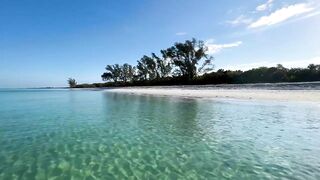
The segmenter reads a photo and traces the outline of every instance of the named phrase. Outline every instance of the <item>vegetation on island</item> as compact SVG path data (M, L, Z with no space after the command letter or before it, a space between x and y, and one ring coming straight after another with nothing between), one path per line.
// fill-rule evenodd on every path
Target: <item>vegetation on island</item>
M70 88L75 88L77 85L77 83L75 79L71 78L70 78L67 80Z
M121 64L107 65L105 69L107 71L101 75L102 80L107 82L105 83L81 84L77 85L74 79L69 78L68 82L70 87L84 88L101 87L126 86L141 86L164 85L194 85L217 84L231 84L254 83L267 83L290 82L297 82L320 81L320 65L311 64L306 68L293 68L289 69L284 67L280 64L275 67L262 67L256 68L246 71L236 70L236 71L220 69L215 72L213 62L214 58L208 54L208 48L203 41L193 39L180 43L176 43L171 47L160 51L160 56L152 52L150 56L145 55L139 60L135 66L127 63L120 65Z

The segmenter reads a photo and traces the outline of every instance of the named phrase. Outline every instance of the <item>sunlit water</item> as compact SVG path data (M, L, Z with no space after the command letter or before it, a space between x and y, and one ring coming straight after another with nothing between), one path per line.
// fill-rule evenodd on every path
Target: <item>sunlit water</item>
M44 90L0 90L0 179L139 179L275 179L320 179L320 104L295 103L259 102L250 101L187 99L116 94L100 91Z

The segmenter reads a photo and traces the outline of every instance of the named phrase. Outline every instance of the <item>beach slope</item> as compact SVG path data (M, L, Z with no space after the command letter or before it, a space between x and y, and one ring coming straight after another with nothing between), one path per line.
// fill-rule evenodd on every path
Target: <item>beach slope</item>
M181 87L177 86L173 87L167 87L130 87L109 89L106 91L111 92L144 95L170 96L177 97L202 98L224 98L237 99L260 100L265 100L288 101L297 101L320 102L320 90L286 90L264 89L239 89L217 88L211 88L200 86L193 86Z

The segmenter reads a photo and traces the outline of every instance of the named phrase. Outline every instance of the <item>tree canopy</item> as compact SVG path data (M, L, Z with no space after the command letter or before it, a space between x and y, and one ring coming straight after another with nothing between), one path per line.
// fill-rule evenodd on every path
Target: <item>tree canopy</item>
M77 86L77 83L75 79L71 78L69 78L68 81L69 87L72 88L73 88Z
M214 58L205 53L209 50L208 49L203 42L204 41L198 41L195 39L191 39L193 40L188 40L183 43L175 43L175 45L165 50L162 50L161 52L165 58L171 59L173 63L179 69L176 69L176 74L177 74L188 79L189 80L193 78L200 72L203 70L209 71L214 69L213 68L205 67L211 65L213 59ZM199 69L197 66L202 59L203 61L202 65Z
M188 40L183 43L176 43L171 47L160 51L161 56L157 56L155 53L151 53L151 56L145 55L139 60L137 61L137 65L133 66L126 63L121 66L118 64L111 65L107 65L105 69L108 70L101 76L104 81L111 81L116 82L120 81L125 82L136 80L141 81L152 80L164 78L172 76L185 78L187 80L191 80L195 77L200 73L209 72L213 70L212 59L214 58L206 53L208 49L203 42L195 39L191 39L193 40ZM202 65L199 66L200 61L202 61Z
M212 63L214 58L208 54L208 48L203 41L199 41L195 39L191 39L181 43L177 42L171 47L161 50L160 51L159 55L152 53L149 55L144 55L137 61L137 65L130 65L129 63L108 65L105 68L106 71L101 75L102 80L107 82L105 83L98 83L77 85L75 80L71 78L68 81L70 87L94 87L117 86L146 85L169 85L192 84L210 84L233 83L266 83L289 82L320 81L320 65L311 64L306 68L293 68L289 69L279 64L275 67L262 67L256 68L246 71L239 70L235 71L220 69L215 72L213 70L214 67Z

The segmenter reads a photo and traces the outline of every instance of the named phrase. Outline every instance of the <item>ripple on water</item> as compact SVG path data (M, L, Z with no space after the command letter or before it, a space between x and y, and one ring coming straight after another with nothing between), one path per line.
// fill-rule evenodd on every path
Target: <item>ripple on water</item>
M31 92L19 97L30 96L37 96L41 101L26 101L21 105L13 111L9 106L0 110L0 179L279 179L319 179L320 173L320 147L317 139L320 134L317 130L320 125L319 112L306 105L265 104L233 102L219 102L202 100L161 98L141 96L108 94L109 93L80 91L76 92L62 91L56 92ZM51 97L53 93L57 100L46 98ZM12 102L17 102L12 95ZM18 115L13 113L19 111Z

